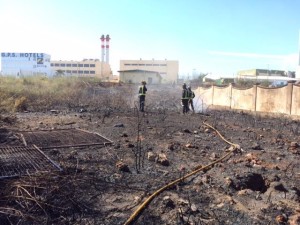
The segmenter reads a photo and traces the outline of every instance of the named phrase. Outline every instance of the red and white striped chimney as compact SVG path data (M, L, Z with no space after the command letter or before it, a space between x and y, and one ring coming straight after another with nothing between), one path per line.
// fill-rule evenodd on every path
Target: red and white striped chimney
M100 39L101 41L101 62L104 62L105 48L105 41L104 43L105 39L104 35L102 35Z
M110 38L109 35L106 35L106 63L109 64L109 42Z

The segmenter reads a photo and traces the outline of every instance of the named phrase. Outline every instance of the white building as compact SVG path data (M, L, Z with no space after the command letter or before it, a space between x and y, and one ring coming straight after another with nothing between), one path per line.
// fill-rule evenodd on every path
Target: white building
M135 71L134 76L138 76L137 71L141 71L141 78L145 72L153 72L158 73L161 77L161 83L177 83L178 77L179 66L179 62L175 60L145 60L139 59L141 60L120 60L120 81L124 82L128 82L128 80L127 79L132 80L127 76L126 77L126 80L124 76L123 76L126 72L130 72ZM127 75L131 75L129 73Z
M5 76L23 76L40 75L44 75L51 76L53 73L51 69L50 62L50 60L51 56L47 54L43 53L20 53L5 52L1 53L1 74Z

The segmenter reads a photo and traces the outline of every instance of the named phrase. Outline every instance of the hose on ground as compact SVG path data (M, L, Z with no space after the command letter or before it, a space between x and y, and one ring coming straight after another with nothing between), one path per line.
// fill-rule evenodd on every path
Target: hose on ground
M210 125L204 122L203 123L204 125L214 130L221 138L223 140L230 145L233 146L232 150L231 150L226 154L217 160L205 166L199 168L191 172L190 173L175 180L161 188L156 191L151 195L139 206L125 223L124 225L129 225L133 224L133 223L137 217L142 211L157 195L161 193L165 190L180 182L184 181L187 178L199 172L207 169L219 162L220 162L230 155L239 148L240 148L239 145L230 142L223 137L219 131Z

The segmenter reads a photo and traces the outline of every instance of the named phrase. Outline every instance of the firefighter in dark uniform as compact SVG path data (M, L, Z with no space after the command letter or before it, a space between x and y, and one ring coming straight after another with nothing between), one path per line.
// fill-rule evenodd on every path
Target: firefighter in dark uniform
M141 85L139 88L139 102L140 106L139 110L142 112L144 112L145 100L147 90L146 83L147 82L143 81L142 80Z
M190 97L189 96L189 92L185 83L184 83L182 87L183 88L182 93L182 98L181 98L183 110L183 114L188 113L189 109L189 101Z
M188 89L189 95L189 105L191 108L194 114L195 110L194 112L193 98L195 97L195 93L192 91L190 86L186 89Z

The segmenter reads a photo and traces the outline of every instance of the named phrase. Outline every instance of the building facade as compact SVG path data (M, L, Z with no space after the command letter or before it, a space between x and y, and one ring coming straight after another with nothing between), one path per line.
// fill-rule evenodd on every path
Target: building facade
M41 53L22 53L8 52L5 52L1 53L1 74L5 76L15 76L17 77L37 75L44 75L51 76L52 74L50 63L51 56L49 54Z
M237 72L237 77L240 78L254 77L261 76L287 76L287 73L285 71L281 70L276 70L258 69L251 69L249 70L241 70Z
M69 61L61 60L55 61L51 61L51 67L56 75L68 75L84 77L96 77L105 80L110 80L112 76L112 73L110 65L108 63L102 62L98 59L83 59L85 60L77 61L72 61L74 60Z
M129 83L141 83L142 81L146 81L148 85L149 84L161 84L161 82L162 78L158 72L149 71L141 70L127 70L123 71L118 71L120 75L119 76L119 80L120 82Z
M159 73L161 77L161 83L177 83L178 77L179 65L178 61L174 60L145 60L139 59L141 60L120 60L120 71L124 72L125 71L131 71L135 70L142 71L150 71ZM122 79L120 74L120 82L121 80ZM127 82L124 79L123 82Z

